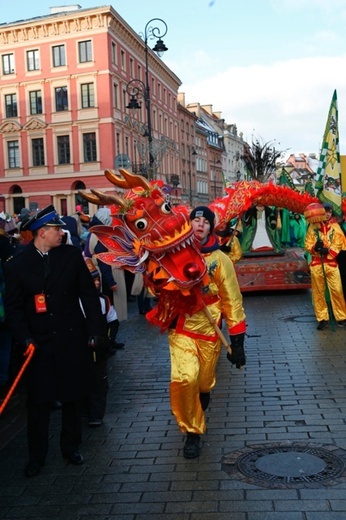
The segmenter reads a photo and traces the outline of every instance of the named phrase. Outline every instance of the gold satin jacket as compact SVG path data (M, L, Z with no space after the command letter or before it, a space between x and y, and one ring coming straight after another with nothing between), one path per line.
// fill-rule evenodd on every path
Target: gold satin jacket
M226 321L230 335L244 333L246 329L245 314L243 307L243 301L233 264L226 254L218 249L208 253L204 253L203 256L207 265L207 270L209 277L209 283L202 288L203 299L214 319L216 323L221 324L221 318ZM215 341L218 337L213 326L208 320L203 310L202 310L190 316L187 314L180 314L177 321L176 328L177 332L193 338L211 341Z
M316 265L321 265L322 261L333 267L337 267L337 263L336 258L340 251L346 249L346 240L343 231L338 223L322 222L315 224L310 224L307 231L305 242L305 250L312 255L312 259L310 266L312 267ZM323 256L318 252L315 251L315 244L318 239L323 240L323 246L329 249L328 255Z

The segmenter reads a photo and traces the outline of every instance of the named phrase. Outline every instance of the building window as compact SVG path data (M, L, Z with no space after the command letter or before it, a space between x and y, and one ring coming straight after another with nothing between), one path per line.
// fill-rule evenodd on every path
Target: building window
M20 166L19 144L19 143L16 139L16 141L9 141L8 144L8 160L9 168L19 168Z
M65 86L63 87L59 87L55 88L55 97L56 111L61 111L68 110L68 96L67 87Z
M30 50L32 51L27 51L27 70L30 71L39 70L40 66L39 55L39 51L37 50Z
M65 49L65 45L58 45L52 47L53 67L56 67L65 66L66 64Z
M94 162L97 160L96 145L96 134L93 132L89 133L87 133L83 134L83 142L84 158L84 162Z
M82 84L81 87L81 92L82 108L88 108L93 107L95 106L94 89L94 84L92 83L88 83L86 84Z
M57 138L58 160L58 164L69 164L70 162L70 142L68 134L63 136L58 136Z
M79 62L81 63L88 62L92 61L92 44L91 40L86 40L88 41L83 41L78 43L79 53Z
M113 90L114 104L114 108L118 109L118 85L114 83L113 86Z
M2 56L2 64L3 74L6 75L10 74L14 74L15 70L14 69L14 57L13 53L9 54L6 54Z
M122 71L126 71L126 62L125 53L122 49L121 52L121 69Z
M30 108L30 114L33 115L38 114L42 114L42 97L40 89L39 91L33 91L29 92Z
M113 41L111 44L111 60L113 64L116 64L117 62L116 49L117 51L116 45Z
M17 105L17 95L15 94L9 94L5 95L6 116L8 118L12 117L16 117L18 116Z
M43 166L44 164L44 143L43 138L34 138L36 139L32 139L32 148L33 166Z

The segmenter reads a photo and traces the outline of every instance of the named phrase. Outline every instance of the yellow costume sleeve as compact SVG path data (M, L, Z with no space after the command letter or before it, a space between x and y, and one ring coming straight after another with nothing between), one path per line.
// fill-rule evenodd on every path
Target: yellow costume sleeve
M243 306L243 301L234 267L232 262L224 253L217 249L211 256L216 255L218 256L218 268L215 274L219 291L219 295L221 302L221 311L229 329L230 333L236 334L241 332L245 332L245 314Z
M230 252L227 254L234 264L238 262L242 257L242 248L239 239L235 236L233 236L227 243L226 245L231 248Z

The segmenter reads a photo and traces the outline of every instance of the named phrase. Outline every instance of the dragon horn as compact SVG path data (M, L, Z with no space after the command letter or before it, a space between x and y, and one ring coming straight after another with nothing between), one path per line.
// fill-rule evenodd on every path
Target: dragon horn
M106 194L97 190L91 188L92 193L88 193L83 191L78 192L84 199L96 205L100 205L100 204L104 205L115 204L123 208L125 204L124 200L120 196L110 194Z
M125 204L124 200L119 196L115 194L106 194L100 191L91 188L91 192L98 197L102 204L106 205L115 204L123 208Z
M98 197L97 197L94 195L81 190L78 190L78 194L82 196L82 198L96 205L102 204L101 203L101 202Z
M135 187L142 187L146 190L151 191L152 189L150 184L143 176L131 173L123 169L119 169L120 173L122 174L124 178L120 177L111 170L108 169L104 172L107 179L113 184L117 186L122 188L127 189Z

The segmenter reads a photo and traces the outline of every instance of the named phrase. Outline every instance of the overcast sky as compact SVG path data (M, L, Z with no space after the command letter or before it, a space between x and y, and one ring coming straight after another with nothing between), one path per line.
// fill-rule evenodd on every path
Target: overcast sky
M155 0L120 0L108 2L93 0L81 0L77 2L65 0L13 0L5 4L0 13L0 22L8 22L49 14L51 6L79 3L83 8L111 5L137 33L143 32L147 22L153 18L161 18L168 24L168 33L163 39L169 50L162 58L180 79L182 84L179 91L185 93L187 103L197 102L213 105L214 111L220 112L227 123L234 123L250 144L253 137L276 143L276 148L294 153L319 153L333 92L337 90L339 117L340 153L346 156L346 0L248 0L179 0L159 2Z

